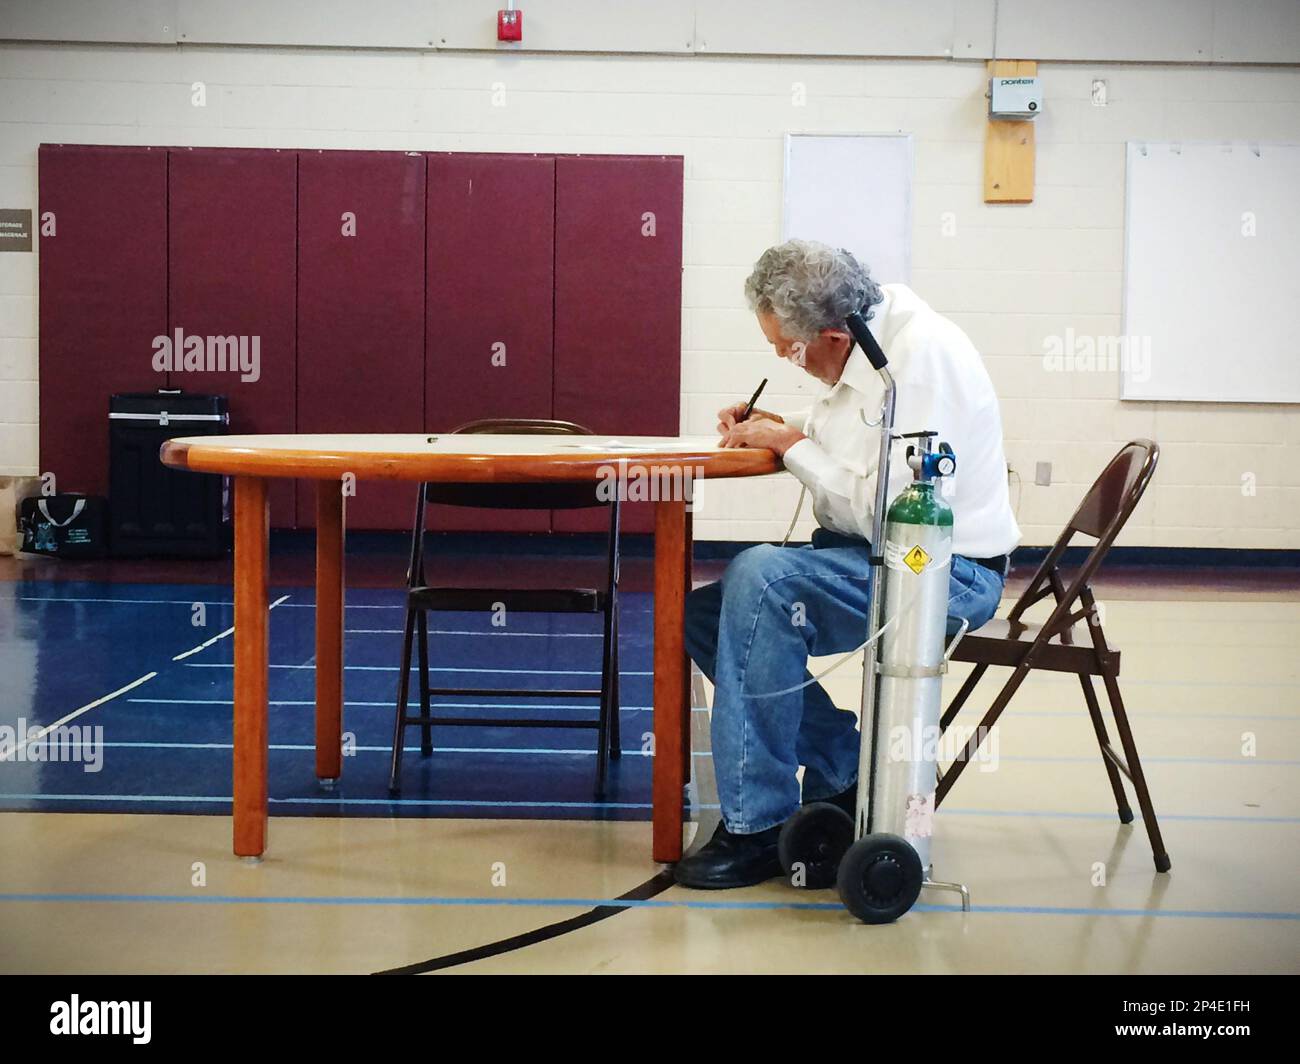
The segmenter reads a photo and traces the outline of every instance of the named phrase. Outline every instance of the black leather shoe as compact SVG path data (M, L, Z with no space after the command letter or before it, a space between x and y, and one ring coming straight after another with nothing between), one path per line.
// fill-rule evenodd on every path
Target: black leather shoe
M702 849L678 862L674 869L675 880L680 885L697 889L726 889L754 885L783 874L778 855L778 842L781 824L754 834L740 835L730 833L720 821L712 838Z
M804 800L803 805L809 805L819 801L835 805L842 809L852 818L856 818L857 792L857 782L855 781L849 788L838 794L825 798L813 800Z

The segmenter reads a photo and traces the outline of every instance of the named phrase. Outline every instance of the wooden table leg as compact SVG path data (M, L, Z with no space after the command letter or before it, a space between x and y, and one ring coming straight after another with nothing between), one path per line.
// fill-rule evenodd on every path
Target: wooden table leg
M653 816L653 860L663 863L675 863L682 855L684 763L683 756L683 709L690 697L684 639L685 562L689 545L684 501L657 501L656 506L655 539L654 656L653 710L655 747L652 790Z
M259 857L267 846L267 733L269 642L268 609L269 558L267 481L263 478L239 476L234 481L234 691L233 790L234 854L244 857Z
M683 641L683 668L684 672L682 722L682 746L684 785L692 780L692 751L691 734L692 730L691 661ZM683 565L683 595L688 596L692 589L693 573L693 527L692 512L687 508L684 517Z
M345 502L340 482L321 480L316 484L316 667L315 671L316 693L315 741L316 755L316 775L321 782L334 782L341 776L342 758L341 752L344 669L343 663L345 582L344 578Z

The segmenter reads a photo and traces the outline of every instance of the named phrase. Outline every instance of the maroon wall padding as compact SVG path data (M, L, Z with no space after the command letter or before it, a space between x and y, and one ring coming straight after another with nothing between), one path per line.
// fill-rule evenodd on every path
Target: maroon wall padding
M555 158L526 155L459 153L432 153L428 155L426 402L426 429L443 433L466 421L491 417L552 417ZM500 511L437 507L430 514L430 528L547 531L550 517L545 511ZM505 365L493 365L494 344L505 344Z
M599 434L676 436L679 431L680 382L683 158L679 157L560 156L556 161L556 243L554 417L583 423ZM557 530L601 530L606 524L599 513L555 513L553 527ZM654 526L651 504L633 504L626 507L624 529L647 532ZM653 214L654 235L643 235L647 214Z
M57 235L40 239L40 463L65 490L106 491L108 395L165 386L229 396L232 433L445 430L480 417L553 417L580 422L600 434L676 435L679 427L682 167L681 157L335 152L221 148L165 149L48 145L40 149L40 211L56 214ZM260 338L260 379L243 383L237 370L154 372L154 338L184 336ZM601 531L607 515L440 509L431 518L432 528ZM353 528L406 528L412 490L362 482L349 510ZM278 528L311 523L315 493L281 481L272 485L272 521ZM650 530L649 506L630 506L625 529ZM357 236L343 237L341 214L356 211ZM505 367L492 365L493 344L505 344ZM642 233L652 212L655 235Z
M422 432L424 423L425 158L420 154L395 152L303 151L298 154L298 297L297 432ZM347 526L358 529L410 529L415 491L410 484L362 480L347 503ZM298 527L314 527L315 493L313 486L301 481L297 499Z
M41 145L38 152L39 204L36 233L45 214L53 214L54 235L40 237L39 384L39 471L55 473L57 490L104 495L108 486L108 405L113 392L153 390L167 385L166 375L152 370L153 340L166 332L167 151L157 148Z
M172 387L228 396L232 433L291 433L296 431L295 403L296 353L295 304L296 270L296 151L197 148L169 150L169 327L190 336L260 336L260 379L243 383L238 372L172 372ZM294 483L277 480L271 484L271 521L277 528L294 526Z

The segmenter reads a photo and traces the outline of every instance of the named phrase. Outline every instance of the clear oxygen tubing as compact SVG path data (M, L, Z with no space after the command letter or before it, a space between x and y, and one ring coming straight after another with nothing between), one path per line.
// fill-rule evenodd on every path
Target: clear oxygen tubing
M787 546L795 528L800 515L807 490L806 485L801 484L801 489L795 510L788 528L781 543L782 548Z
M861 650L868 650L864 676L863 711L874 704L876 643L885 630L908 611L916 598L915 591L897 615L887 621L883 621L883 599L880 583L883 572L883 548L885 517L888 505L888 475L896 402L896 384L888 369L882 365L878 370L885 386L880 419L875 422L868 421L865 412L858 411L863 423L871 427L880 426L880 444L877 465L870 562L872 585L870 589L866 640L823 671L794 687L774 692L752 693L742 692L742 697L750 698L771 697L795 692L811 685L842 666ZM795 514L782 545L786 545L797 521L806 489L805 485L801 491Z
M898 612L883 622L863 643L844 654L830 666L796 686L775 691L754 693L742 691L741 696L747 698L773 697L796 692L819 681L845 664L861 651L874 645L887 630L910 611L916 600L920 589L914 589L911 595ZM877 589L872 592L873 596L878 593Z
M877 641L889 627L909 612L915 603L919 592L917 588L897 613L889 619L862 644L847 652L830 666L807 681L793 687L771 692L754 693L742 692L742 697L750 698L771 697L792 693L819 681L824 677L837 670L859 652ZM943 661L947 663L968 631L970 623L968 618L962 618L958 631L950 640L943 656Z

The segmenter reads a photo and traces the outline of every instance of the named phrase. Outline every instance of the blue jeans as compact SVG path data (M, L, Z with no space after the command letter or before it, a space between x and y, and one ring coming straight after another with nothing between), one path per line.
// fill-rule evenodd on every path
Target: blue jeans
M802 799L796 769L805 766L802 797L809 802L840 794L856 782L860 742L854 713L837 708L818 682L781 695L746 697L741 692L783 692L809 680L807 657L849 652L865 640L867 597L870 575L867 543L818 529L810 546L784 547L762 544L739 553L726 568L722 580L691 591L686 603L685 637L688 653L715 685L711 727L713 759L723 821L731 833L752 834L782 823L799 808ZM974 630L994 617L1002 593L1004 577L964 557L952 556L948 631L955 634L964 618ZM795 610L801 610L800 623L794 623Z

